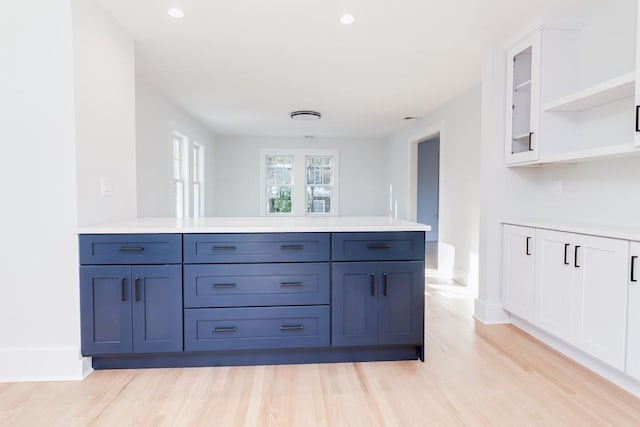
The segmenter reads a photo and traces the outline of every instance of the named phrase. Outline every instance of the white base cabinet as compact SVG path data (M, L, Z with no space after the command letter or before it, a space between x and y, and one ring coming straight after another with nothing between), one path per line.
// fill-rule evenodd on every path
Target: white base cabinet
M503 233L504 243L504 264L503 303L504 309L607 364L621 371L634 372L640 377L640 285L632 298L629 292L629 242L624 240L549 230L505 225ZM535 261L519 259L517 249L523 238L530 235L535 239ZM636 342L627 346L627 321L629 317L629 333L635 333ZM631 298L628 318L627 313L628 293ZM635 245L635 249L640 252L640 245ZM529 268L534 270L533 280ZM638 305L634 310L631 304ZM631 358L638 361L630 363Z
M535 228L505 225L503 235L503 282L502 303L505 310L529 322L533 322L534 307L535 237Z
M630 251L629 287L628 290L628 317L627 322L628 328L627 337L627 350L626 373L640 382L640 242L631 242Z

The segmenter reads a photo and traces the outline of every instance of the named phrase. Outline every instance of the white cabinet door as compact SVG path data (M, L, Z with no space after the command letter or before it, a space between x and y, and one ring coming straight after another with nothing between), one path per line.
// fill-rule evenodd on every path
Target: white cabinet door
M635 133L634 142L636 147L640 147L640 2L638 2L637 11L637 15L636 46L636 74L635 97Z
M636 242L632 242L630 248L630 263L628 296L627 349L626 372L629 375L640 381L640 243Z
M626 322L627 294L628 282L627 275L629 270L628 265L629 241L582 235L575 237L573 249L574 289L573 327L571 337L571 343L582 350L610 365L621 370L625 369Z
M535 301L534 306L534 324L559 338L569 342L571 335L572 307L574 297L573 282L575 274L571 255L571 244L575 235L569 233L538 229L536 233Z
M504 309L512 314L533 323L534 300L535 246L535 229L524 227L508 225L504 225L503 230L503 286L502 301Z
M507 53L507 80L505 160L506 164L518 164L536 161L539 157L539 143L540 99L541 52L542 38L542 31L538 31L531 36L511 48Z

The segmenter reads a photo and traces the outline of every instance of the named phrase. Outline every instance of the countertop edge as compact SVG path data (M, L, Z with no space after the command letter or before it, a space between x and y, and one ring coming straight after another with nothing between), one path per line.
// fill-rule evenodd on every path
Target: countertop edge
M558 231L611 238L621 240L640 241L640 231L607 229L601 227L585 225L572 225L535 220L513 220L502 220L501 223L503 224Z

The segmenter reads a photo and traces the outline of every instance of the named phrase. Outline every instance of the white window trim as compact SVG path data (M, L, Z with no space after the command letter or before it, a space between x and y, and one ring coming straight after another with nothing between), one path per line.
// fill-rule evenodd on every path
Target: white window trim
M173 142L176 138L180 138L180 159L181 175L179 180L174 177L174 201L176 204L176 218L185 218L189 217L190 205L190 199L189 195L190 191L190 149L189 151L190 143L189 138L184 134L174 130L172 137L172 151L173 149ZM177 183L179 181L182 183L183 192L182 207L180 212L177 208Z
M191 161L192 166L195 162L196 150L199 155L197 160L198 170L193 167L190 169L191 189L192 193L195 193L195 186L196 180L192 178L197 174L197 182L200 188L199 195L199 211L196 213L195 204L195 194L193 197L193 217L204 217L205 189L205 146L195 141L191 145L191 151L193 158Z
M264 216L278 216L282 217L291 216L339 216L339 150L335 149L329 149L325 150L319 149L261 149L259 158L260 170L260 193L259 201L260 205L259 212ZM305 156L333 156L333 180L332 213L306 213L306 165ZM275 155L288 156L294 156L293 178L292 207L292 213L269 213L267 209L266 186L266 157Z

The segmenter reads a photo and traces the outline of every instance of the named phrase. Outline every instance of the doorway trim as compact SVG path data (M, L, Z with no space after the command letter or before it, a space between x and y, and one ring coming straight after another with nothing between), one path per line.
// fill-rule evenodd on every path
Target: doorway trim
M411 135L408 140L409 150L408 161L409 159L408 169L409 173L408 182L409 208L409 220L416 222L417 218L418 179L418 144L439 135L440 139L439 174L439 194L442 194L443 180L443 160L442 149L444 137L444 133L445 125L443 121L423 129Z

